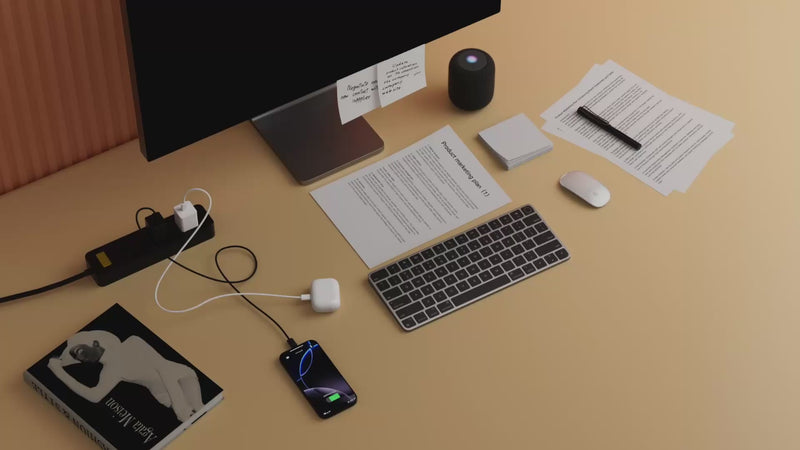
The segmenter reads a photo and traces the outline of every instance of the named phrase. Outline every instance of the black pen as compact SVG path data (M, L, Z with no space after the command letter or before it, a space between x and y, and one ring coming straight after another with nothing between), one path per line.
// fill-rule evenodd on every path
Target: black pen
M584 106L580 106L577 110L577 114L587 119L604 130L610 133L621 140L634 149L639 150L642 145L638 142L612 126L607 121Z

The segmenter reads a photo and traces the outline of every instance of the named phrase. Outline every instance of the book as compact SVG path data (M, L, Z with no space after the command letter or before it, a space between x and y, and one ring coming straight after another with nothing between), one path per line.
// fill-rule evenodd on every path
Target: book
M25 371L23 377L26 382L93 441L103 449L161 449L222 400L223 389L118 304L114 304L47 354Z

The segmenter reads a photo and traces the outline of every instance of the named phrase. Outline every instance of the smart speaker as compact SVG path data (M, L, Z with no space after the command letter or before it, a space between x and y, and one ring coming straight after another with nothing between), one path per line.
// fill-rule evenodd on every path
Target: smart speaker
M455 53L449 62L449 75L448 88L449 96L453 104L459 108L470 111L480 109L489 104L493 97L495 74L495 65L491 56L482 50L473 48L468 48Z

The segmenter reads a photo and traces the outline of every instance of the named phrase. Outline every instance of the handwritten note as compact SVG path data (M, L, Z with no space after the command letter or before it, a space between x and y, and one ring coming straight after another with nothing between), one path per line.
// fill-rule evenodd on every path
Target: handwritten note
M426 87L425 62L425 46L423 45L377 64L380 107L384 107L414 92Z
M341 123L344 124L360 116L381 106L378 93L377 64L365 69L343 79L337 81L337 94Z

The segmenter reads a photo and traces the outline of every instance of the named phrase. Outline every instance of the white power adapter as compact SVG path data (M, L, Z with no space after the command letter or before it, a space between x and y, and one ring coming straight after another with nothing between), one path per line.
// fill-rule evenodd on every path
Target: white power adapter
M176 224L182 232L186 232L198 226L198 216L196 210L190 201L184 201L173 208L174 212L174 219Z
M317 312L332 312L337 310L340 306L341 301L340 296L340 288L337 280L332 278L327 278L323 279L317 279L312 282L311 289L311 293L302 295L300 300L310 300L314 311Z

